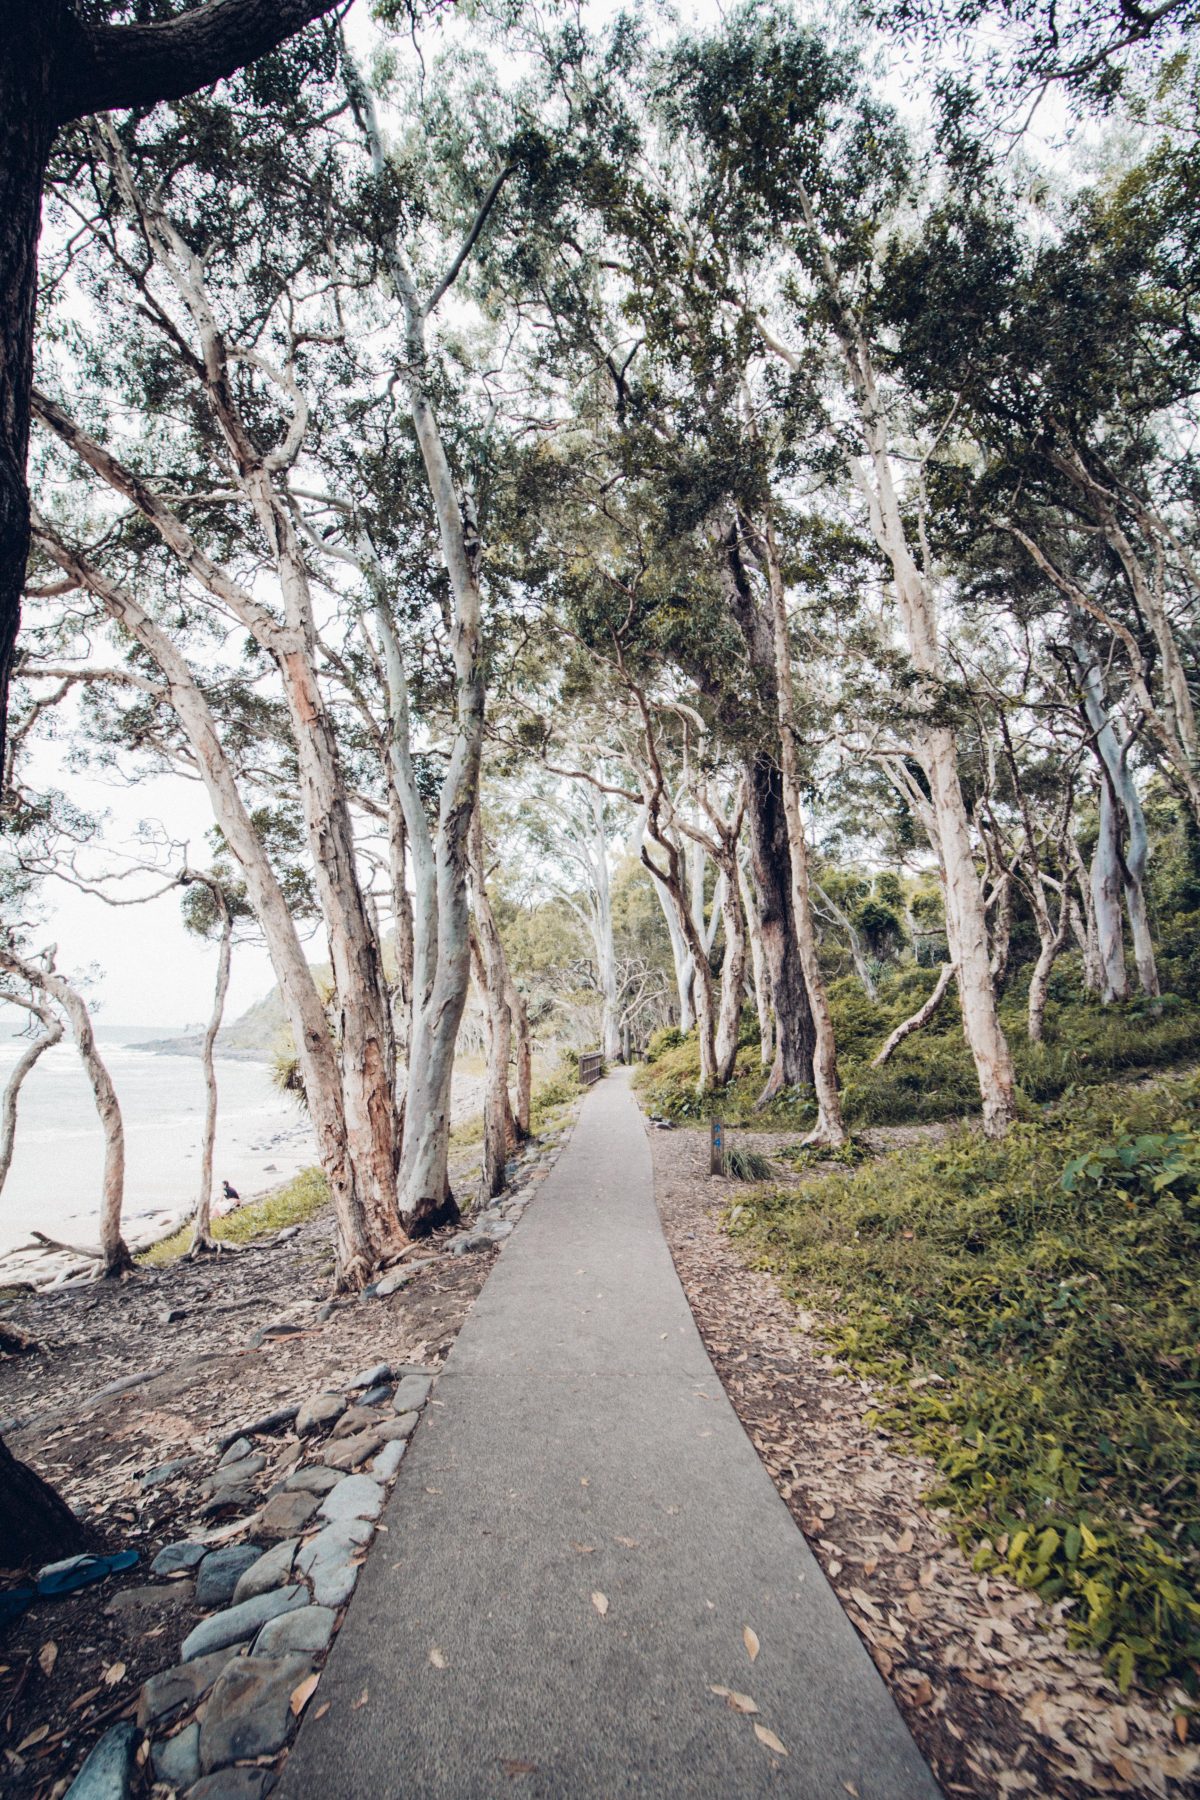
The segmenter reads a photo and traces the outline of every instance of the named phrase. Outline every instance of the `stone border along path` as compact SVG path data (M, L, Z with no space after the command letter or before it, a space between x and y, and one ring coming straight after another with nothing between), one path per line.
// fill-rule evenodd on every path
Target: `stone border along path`
M797 1796L805 1800L935 1800L938 1790L887 1690L729 1406L699 1337L659 1226L646 1133L626 1079L618 1076L594 1088L534 1210L497 1264L451 1350L383 1521L389 1533L369 1563L280 1781L280 1800L373 1800L397 1794L440 1800L493 1800L512 1791L541 1800L608 1800L622 1793L661 1797Z
M395 1480L438 1371L428 1367L380 1362L346 1382L226 1435L215 1446L220 1459L203 1484L209 1510L255 1505L254 1480L268 1463L251 1438L290 1427L294 1432L293 1463L252 1516L199 1538L166 1545L151 1564L150 1574L168 1580L194 1575L196 1606L216 1608L182 1639L179 1663L152 1676L140 1689L135 1720L121 1720L96 1742L63 1800L124 1800L142 1789L139 1767L145 1763L155 1784L189 1800L260 1800L277 1782L273 1766L318 1687L318 1667L340 1627L391 1485ZM536 1168L441 1246L454 1257L503 1243L541 1187ZM423 1262L400 1263L360 1296L366 1302L397 1292ZM205 1461L197 1455L152 1469L142 1484ZM249 1531L251 1542L218 1542Z

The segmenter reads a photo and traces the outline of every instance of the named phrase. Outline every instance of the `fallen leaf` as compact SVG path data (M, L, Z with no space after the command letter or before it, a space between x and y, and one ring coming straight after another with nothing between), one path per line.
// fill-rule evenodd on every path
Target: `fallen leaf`
M429 1661L432 1666L440 1670L445 1670L448 1666L446 1658L443 1652L436 1645L430 1648L429 1657Z
M780 1755L787 1756L788 1751L777 1736L765 1726L755 1722L754 1729L755 1735L762 1744L770 1750Z
M872 1576L876 1571L878 1567L878 1558L870 1558L863 1563L863 1572L866 1577Z
M752 1665L759 1654L760 1646L760 1641L757 1635L751 1627L748 1625L743 1628L743 1641Z
M41 1742L49 1735L50 1728L48 1724L42 1724L31 1731L17 1746L18 1755Z
M639 1540L624 1536L619 1535L614 1537L614 1541L626 1548L631 1548L638 1547Z
M1176 1714L1174 1718L1174 1728L1176 1737L1181 1744L1187 1742L1189 1730L1189 1721L1187 1716L1183 1714Z
M292 1692L290 1700L290 1707L292 1715L298 1717L311 1697L317 1686L320 1678L318 1674L314 1672L298 1684Z
M1124 1782L1132 1782L1134 1778L1134 1767L1128 1758L1118 1755L1114 1755L1109 1758L1112 1767Z
M914 1589L905 1596L905 1608L913 1618L920 1619L924 1617L926 1610L924 1602L918 1591Z
M108 1666L103 1672L103 1681L105 1685L113 1686L119 1683L126 1674L126 1664L119 1661Z
M726 1687L719 1685L710 1685L710 1692L719 1697L729 1699L731 1691Z
M595 1545L572 1542L572 1548L578 1553L584 1555L594 1553Z
M90 1702L101 1692L101 1686L94 1686L77 1696L70 1704L68 1710L77 1710Z
M906 1528L897 1541L897 1553L902 1554L908 1554L913 1549L915 1541L914 1533L910 1528Z
M580 1485L586 1488L589 1484L589 1478L583 1476L580 1480Z
M744 1715L753 1715L759 1711L757 1705L751 1697L743 1693L731 1690L728 1695L728 1703L732 1709Z
M43 1645L38 1654L38 1662L43 1674L48 1677L52 1674L58 1655L58 1647L56 1642L52 1640Z
M360 1709L368 1703L369 1693L368 1689L364 1688L359 1698L351 1703L351 1709L354 1710Z
M331 1702L327 1701L321 1704L316 1710L313 1716L314 1719L318 1720L326 1715L330 1709Z
M920 1681L910 1690L910 1697L914 1706L925 1706L933 1699L933 1689L927 1678L922 1677Z
M593 1606L602 1617L606 1615L609 1609L609 1602L606 1595L599 1591L594 1591L591 1596Z
M853 1782L846 1780L842 1784L846 1792L857 1799L859 1791Z
M513 1759L500 1759L500 1766L503 1772L510 1780L526 1774L538 1773L538 1766L529 1762Z

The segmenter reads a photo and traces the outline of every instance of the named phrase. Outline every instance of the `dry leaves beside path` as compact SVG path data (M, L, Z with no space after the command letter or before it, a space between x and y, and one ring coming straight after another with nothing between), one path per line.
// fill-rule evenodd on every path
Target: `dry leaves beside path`
M708 1133L651 1131L656 1194L672 1255L710 1355L745 1428L886 1680L946 1794L1008 1799L1021 1795L1077 1797L1098 1793L1163 1797L1194 1791L1200 1752L1177 1741L1170 1708L1134 1693L1123 1699L1094 1661L1068 1649L1064 1627L1039 1600L1006 1581L974 1573L937 1515L921 1503L935 1472L863 1422L875 1398L870 1383L845 1376L810 1333L816 1321L787 1302L771 1276L748 1269L717 1221L718 1211L738 1193L738 1184L708 1175Z

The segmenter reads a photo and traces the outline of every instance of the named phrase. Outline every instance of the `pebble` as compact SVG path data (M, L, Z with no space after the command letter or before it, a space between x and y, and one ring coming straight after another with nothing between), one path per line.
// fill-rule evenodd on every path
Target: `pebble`
M203 1460L195 1455L162 1463L153 1467L138 1478L138 1487L144 1490L160 1485L197 1466Z
M333 1521L302 1547L297 1557L297 1568L309 1576L315 1601L320 1606L336 1609L348 1600L354 1588L358 1573L357 1553L373 1536L373 1524L357 1517Z
M393 1440L385 1444L372 1463L372 1477L381 1482L390 1482L395 1476L406 1452L407 1446L406 1440Z
M157 1673L144 1684L138 1701L137 1724L144 1730L155 1724L166 1724L175 1714L192 1708L218 1677L230 1659L231 1650L221 1649L216 1652Z
M390 1397L391 1389L389 1385L385 1383L372 1388L361 1395L359 1404L364 1408L376 1406L384 1402Z
M386 1298L399 1291L410 1282L417 1273L433 1265L435 1259L427 1258L400 1266L388 1272L369 1288L365 1292L372 1298Z
M232 1598L235 1605L286 1584L290 1575L298 1540L294 1538L279 1543L262 1555L239 1576Z
M173 1737L157 1741L152 1745L152 1766L155 1780L177 1790L189 1787L200 1777L199 1745L200 1729L199 1723L192 1723Z
M107 1730L93 1748L66 1793L70 1800L125 1800L131 1792L131 1782L140 1734L137 1726L131 1721L121 1721Z
M210 1553L208 1545L182 1540L165 1545L151 1564L151 1574L165 1576L183 1570L192 1570Z
M320 1507L320 1515L328 1521L355 1519L376 1519L382 1509L385 1497L383 1487L366 1475L350 1475L326 1496Z
M202 1620L185 1639L181 1647L181 1660L188 1662L216 1650L241 1643L256 1635L261 1626L273 1618L308 1604L308 1595L302 1586L294 1585L266 1593Z
M349 1391L371 1388L379 1384L390 1380L392 1374L391 1365L383 1361L357 1374L347 1385Z
M134 1616L131 1622L132 1628L140 1628L153 1623L159 1617L192 1602L194 1597L193 1584L187 1581L174 1581L168 1584L143 1585L124 1589L113 1595L103 1609L108 1617ZM139 1625L136 1617L143 1614Z
M358 1404L349 1407L336 1424L331 1435L335 1440L379 1423L379 1417L377 1409Z
M270 1755L281 1749L287 1739L292 1719L290 1700L293 1689L312 1672L312 1661L307 1655L294 1653L277 1658L251 1657L234 1662L217 1681L208 1700L200 1731L199 1750L201 1766L207 1773L238 1760Z
M251 1455L253 1450L253 1445L248 1438L243 1436L236 1438L219 1460L218 1467L223 1468Z
M195 1600L198 1607L207 1608L223 1605L230 1600L240 1577L262 1555L262 1546L254 1543L228 1545L211 1551L200 1564L196 1579Z
M415 1429L419 1421L419 1413L411 1411L389 1421L379 1428L379 1435L388 1442L397 1439L407 1439Z
M331 1641L336 1623L337 1613L329 1607L313 1604L270 1621L262 1628L254 1642L252 1652L254 1656L283 1654L295 1651L316 1653L325 1649Z
M319 1492L297 1488L283 1490L273 1495L262 1508L255 1520L254 1528L258 1536L269 1540L295 1538L308 1522L316 1508L320 1496ZM324 1471L331 1474L335 1471Z
M313 1396L299 1408L295 1420L295 1428L300 1437L306 1436L339 1418L346 1408L346 1401L343 1393L323 1392Z
M398 1414L421 1409L428 1398L431 1387L431 1378L424 1375L406 1375L397 1386L393 1400L394 1409Z

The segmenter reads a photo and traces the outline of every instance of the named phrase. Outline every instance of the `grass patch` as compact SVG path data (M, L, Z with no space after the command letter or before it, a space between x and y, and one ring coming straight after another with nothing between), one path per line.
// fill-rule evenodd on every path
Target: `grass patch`
M894 1026L917 1009L933 986L933 972L913 969L892 977L876 1005L869 1002L856 982L848 979L831 984L830 995L838 1052L844 1116L850 1128L937 1121L978 1112L979 1097L973 1065L963 1038L957 1001L949 994L931 1024L902 1044L882 1070L869 1064ZM1047 1104L1075 1087L1100 1084L1119 1075L1163 1069L1200 1056L1200 1005L1168 995L1157 1014L1141 1001L1107 1008L1077 997L1075 976L1067 967L1056 969L1043 1044L1030 1044L1025 1033L1025 995L1020 985L1003 997L1000 1012L1013 1055L1020 1095L1028 1107ZM760 1111L754 1109L766 1077L755 1044L740 1049L733 1081L727 1088L697 1095L698 1048L694 1034L661 1050L655 1062L638 1071L637 1084L648 1108L680 1121L720 1116L729 1125L748 1129L804 1129L815 1123L816 1109L810 1088L787 1089Z
M998 1565L1049 1601L1065 1599L1072 1637L1099 1654L1118 1681L1180 1679L1194 1698L1200 1691L1200 1086L1194 1077L1138 1091L1116 1088L1074 1094L1036 1121L1020 1123L998 1144L963 1128L938 1145L901 1151L860 1170L817 1179L798 1190L760 1190L727 1213L727 1227L760 1266L777 1273L790 1297L826 1313L830 1346L855 1370L883 1379L888 1397L881 1419L934 1461L940 1476L930 1500L947 1508L980 1569Z
M244 1244L310 1218L329 1201L327 1181L319 1168L313 1167L303 1171L259 1200L247 1203L213 1221L212 1234L216 1240ZM170 1236L159 1241L137 1256L138 1263L154 1267L167 1265L185 1254L191 1243L192 1227L189 1223Z
M769 1158L758 1151L735 1145L726 1153L726 1166L729 1176L740 1181L759 1182L771 1179L776 1172Z

